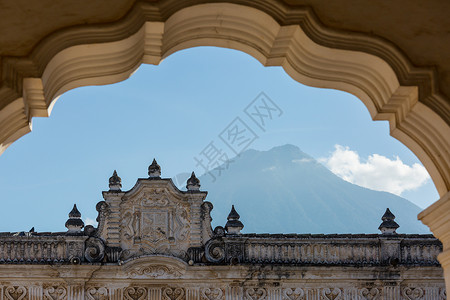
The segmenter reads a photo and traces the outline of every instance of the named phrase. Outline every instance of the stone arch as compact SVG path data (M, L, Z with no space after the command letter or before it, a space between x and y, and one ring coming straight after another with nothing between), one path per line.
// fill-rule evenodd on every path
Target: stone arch
M434 207L444 208L450 197L450 122L448 100L433 89L436 84L433 72L427 69L417 69L391 44L381 39L332 30L322 26L308 8L291 10L275 3L256 2L252 4L215 3L192 5L185 4L166 9L150 3L138 2L123 19L109 25L77 27L55 32L42 41L29 56L20 58L8 58L3 61L4 80L0 95L5 104L0 111L0 154L9 144L31 130L31 119L36 116L48 116L58 96L66 91L79 86L108 84L127 79L141 63L157 64L165 57L179 50L197 46L215 46L231 48L245 52L259 60L264 66L281 66L295 80L311 86L338 89L354 94L365 104L374 120L389 120L391 134L402 142L417 155L429 172L442 199ZM435 218L430 217L435 209L431 208L420 216L432 229Z
M109 84L127 79L141 63L157 64L165 57L179 50L197 46L219 46L243 51L256 58L265 66L282 66L292 78L304 84L316 87L339 89L353 94L363 101L374 120L386 120L390 122L391 134L402 142L416 154L428 170L441 196L445 195L450 188L449 141L450 127L438 114L419 99L419 86L399 84L399 77L392 66L378 56L362 52L325 47L310 38L311 31L329 40L332 33L317 22L309 10L299 11L303 25L281 25L271 16L261 10L241 5L218 3L196 5L181 9L169 16L165 22L153 21L151 16L147 16L148 20L134 20L138 12L145 13L151 8L142 4L133 10L127 18L108 27L95 30L88 28L76 28L55 34L42 42L31 55L22 61L7 61L13 71L29 63L42 70L37 77L24 76L20 85L23 89L5 96L14 98L14 94L20 94L0 111L0 150L4 150L12 142L29 131L31 118L37 116L48 116L58 96L66 91L79 86ZM391 53L404 71L410 69L409 62L396 53ZM389 52L390 45L383 41L372 39L373 48L384 48ZM436 99L443 96L433 94ZM339 39L340 33L333 37Z

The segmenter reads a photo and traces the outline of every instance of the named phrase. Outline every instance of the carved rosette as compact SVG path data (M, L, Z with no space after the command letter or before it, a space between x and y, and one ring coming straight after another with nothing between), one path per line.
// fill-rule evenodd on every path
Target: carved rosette
M305 291L301 288L287 288L282 290L282 299L285 300L301 300L306 299L305 296Z
M89 287L88 289L87 287L86 293L87 299L92 300L107 300L109 299L108 290L104 287Z
M267 299L267 290L264 288L246 288L244 291L244 299L249 300L260 300Z
M418 287L414 288L408 287L406 287L402 289L402 297L403 295L404 299L411 300L415 300L422 299L425 293L423 289Z
M220 300L224 299L224 290L221 288L202 288L200 291L200 298L203 300Z
M339 300L343 299L343 292L341 289L337 288L329 289L331 288L325 288L321 290L320 297L321 300Z
M147 296L148 292L146 288L142 287L128 287L124 289L124 294L123 292L124 298L124 299L129 300L142 300L147 299Z
M22 286L7 286L4 291L5 299L10 300L18 300L27 299L25 298L27 295L27 291L26 287Z
M184 288L174 288L166 287L168 288L164 288L162 293L163 297L164 300L182 300L186 299L186 292Z
M43 299L46 300L63 300L67 299L67 288L63 286L59 285L55 285L51 286L45 287L43 289Z
M361 299L362 300L377 300L381 299L382 293L380 289L376 288L363 288L359 290L359 295Z

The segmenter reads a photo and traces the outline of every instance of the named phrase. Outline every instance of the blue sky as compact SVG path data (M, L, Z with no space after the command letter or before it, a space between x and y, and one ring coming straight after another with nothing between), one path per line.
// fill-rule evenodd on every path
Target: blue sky
M121 176L124 190L130 189L138 177L147 177L147 167L155 156L162 169L162 177L172 177L180 173L194 171L200 175L204 170L193 160L212 141L233 157L232 153L218 136L237 116L259 136L249 147L263 151L286 143L297 145L305 152L318 159L340 176L359 184L376 184L370 188L389 188L424 208L439 198L431 179L426 179L419 161L406 147L390 136L388 122L373 122L366 108L356 97L340 91L307 87L293 80L279 67L264 67L252 57L238 51L208 47L201 47L178 52L165 59L159 66L143 65L126 81L112 85L77 88L62 95L54 107L50 118L34 118L33 131L10 146L0 158L0 187L2 191L3 208L0 212L0 231L12 231L27 230L33 226L39 231L65 231L64 224L73 203L77 203L84 219L96 219L95 203L102 200L101 191L108 189L108 179L115 168ZM262 91L284 112L267 123L266 131L261 130L245 115L244 110ZM414 189L403 185L407 181L418 187ZM407 177L395 176L397 171Z

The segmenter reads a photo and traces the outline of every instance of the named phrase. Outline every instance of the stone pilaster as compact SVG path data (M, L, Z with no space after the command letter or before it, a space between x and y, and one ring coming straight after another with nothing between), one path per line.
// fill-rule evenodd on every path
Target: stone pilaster
M112 287L108 288L109 298L111 300L122 300L124 299L123 294L123 288L121 285L120 287L114 286L116 287ZM151 300L153 300L153 298L148 298Z
M196 195L192 195L189 200L191 204L191 220L190 229L191 227L190 236L191 234L190 241L190 246L193 247L201 247L202 245L202 239L201 216L201 207L202 199L201 199Z
M398 282L386 282L384 287L383 288L382 295L384 300L401 300L401 290L400 286Z
M149 288L148 293L148 299L151 300L158 300L162 299L162 297L161 288Z
M400 291L400 287L398 286L386 286L384 287L383 288L383 299L386 300L400 300L401 298Z
M43 290L42 286L30 286L28 289L29 298L27 299L32 300L42 300L43 296ZM3 299L3 297L0 298Z
M186 300L199 300L200 298L199 288L197 287L198 288L193 287L195 288L187 288L186 291Z
M68 284L68 299L73 300L85 300L84 282L72 282Z
M105 238L107 245L111 247L120 247L120 204L122 200L124 193L122 192L116 192L112 191L110 192L103 192L103 196L108 206L109 211L105 221L105 227L100 234Z
M234 286L230 286L225 289L225 300L239 300L243 299L243 289L242 287Z
M418 219L428 226L435 236L442 242L443 246L443 252L439 254L438 259L444 270L444 274L446 281L446 287L447 291L450 291L450 192L447 192L442 198L433 204L423 211L418 215Z

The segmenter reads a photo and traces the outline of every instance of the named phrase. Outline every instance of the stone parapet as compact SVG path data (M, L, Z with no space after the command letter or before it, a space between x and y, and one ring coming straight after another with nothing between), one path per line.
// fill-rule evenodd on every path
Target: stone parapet
M219 264L289 264L312 265L345 265L349 266L358 265L410 265L439 266L437 256L442 250L442 244L431 235L415 235L403 234L387 237L378 234L358 235L347 234L315 235L244 234L232 236L214 237L205 246L205 256L208 263ZM192 256L193 261L199 262L201 258Z
M22 236L6 236L0 236L0 264L14 263L27 264L43 264L66 263L81 263L84 259L85 253L85 240L88 238L84 236L67 236L63 235L57 236L40 236L36 235Z

